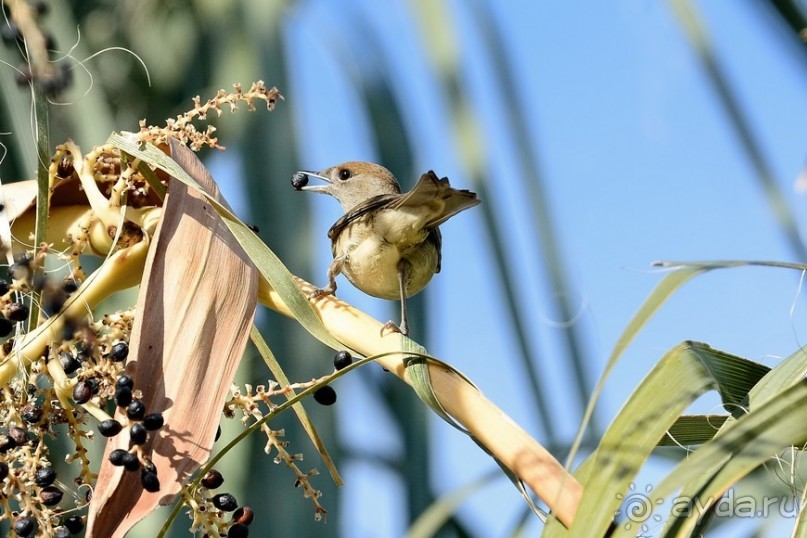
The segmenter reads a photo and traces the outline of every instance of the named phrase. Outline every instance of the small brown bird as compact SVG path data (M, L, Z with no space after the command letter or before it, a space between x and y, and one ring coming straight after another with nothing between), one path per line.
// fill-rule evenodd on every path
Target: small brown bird
M298 190L330 194L340 202L345 213L329 230L328 235L332 242L333 261L328 270L329 285L317 290L313 295L333 294L337 287L335 279L338 274L343 273L355 287L372 296L391 300L400 299L402 320L399 328L390 321L384 326L408 335L406 299L422 290L441 268L441 236L438 226L454 215L479 203L476 193L452 188L447 178L439 179L432 170L423 174L411 192L402 194L397 180L389 170L377 164L353 161L328 168L319 173L300 171L293 176L292 185ZM309 176L326 181L326 185L307 186Z

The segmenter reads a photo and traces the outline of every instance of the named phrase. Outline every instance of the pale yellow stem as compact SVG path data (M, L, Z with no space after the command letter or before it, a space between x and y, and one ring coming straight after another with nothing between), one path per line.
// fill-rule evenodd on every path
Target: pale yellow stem
M582 487L547 450L479 391L457 374L432 364L429 369L434 392L444 409L460 424L464 427L496 457L530 487L548 506L564 525L571 526L582 492ZM382 323L333 296L321 296L311 303L330 334L348 347L368 356L401 350L400 335L388 332L381 336ZM281 298L262 277L259 281L259 302L287 316L293 315ZM408 384L412 384L403 363L403 355L391 354L380 358L376 361ZM297 283L304 295L313 292L316 286L298 278Z
M116 292L139 284L142 274L149 245L149 240L145 239L131 247L118 251L103 263L80 287L73 295L63 311L58 315L53 317L22 338L15 345L14 349L0 365L0 386L5 386L16 374L22 357L22 364L26 367L43 354L47 345L53 341L60 341L65 321L69 319L84 318L104 299Z

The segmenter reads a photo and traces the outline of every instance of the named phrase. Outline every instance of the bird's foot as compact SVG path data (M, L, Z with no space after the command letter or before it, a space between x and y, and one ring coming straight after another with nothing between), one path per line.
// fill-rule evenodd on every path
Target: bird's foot
M408 337L408 327L406 323L402 323L400 327L392 321L388 321L381 327L380 335L383 336L388 333L398 333Z
M308 298L312 300L325 295L334 295L335 289L328 287L323 288L317 288L307 294Z

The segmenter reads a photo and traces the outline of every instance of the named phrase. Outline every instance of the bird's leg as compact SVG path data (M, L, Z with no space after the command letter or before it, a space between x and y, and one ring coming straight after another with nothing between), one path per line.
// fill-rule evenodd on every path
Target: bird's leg
M387 330L398 332L404 335L408 335L408 324L406 302L406 277L409 267L409 263L401 259L398 266L398 275L401 306L401 322L400 326L396 326L392 321L388 321L382 328L382 335Z
M318 288L314 290L309 294L309 298L315 298L324 295L333 295L337 288L336 280L336 276L340 274L347 259L347 255L343 255L334 258L328 269L328 276L329 282L327 286L322 288Z

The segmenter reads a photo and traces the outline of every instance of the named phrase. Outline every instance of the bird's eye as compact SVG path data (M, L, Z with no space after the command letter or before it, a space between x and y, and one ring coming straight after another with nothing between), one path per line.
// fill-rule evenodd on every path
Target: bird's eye
M343 181L344 181L350 178L352 174L351 174L350 170L346 169L341 169L338 174L339 179Z

